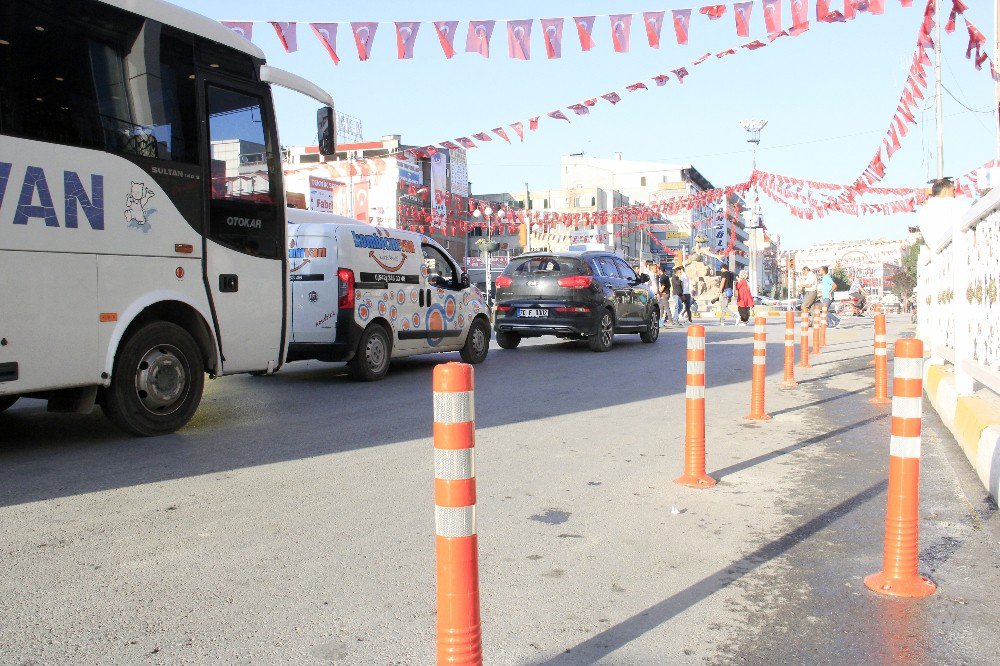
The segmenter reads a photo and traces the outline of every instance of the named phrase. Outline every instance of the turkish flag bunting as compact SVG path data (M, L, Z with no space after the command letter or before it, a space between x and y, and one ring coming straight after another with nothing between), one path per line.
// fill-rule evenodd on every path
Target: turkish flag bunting
M734 4L734 14L735 18L737 35L741 37L748 37L750 29L750 19L753 7L753 2L742 2Z
M607 100L613 105L617 104L621 99L620 95L615 92L609 92L609 93L601 95L601 97Z
M630 45L630 34L631 14L613 14L609 16L614 50L619 53L625 53L629 51Z
M765 47L767 44L758 40L754 40L754 41L743 45L743 48L750 50L754 50Z
M501 126L497 128L493 128L491 131L498 136L502 138L505 142L510 143L510 139L505 131Z
M660 35L665 11L657 11L655 12L643 12L643 20L645 25L648 42L650 47L659 49Z
M908 132L906 125L903 120L899 115L895 115L893 119L899 132L899 135L904 138L907 136Z
M445 141L440 143L441 146L449 150L453 149L457 149L461 147L453 142L449 141Z
M816 20L820 22L826 22L830 13L829 4L831 0L816 0Z
M548 113L547 115L552 118L562 120L569 122L569 118L560 110L555 110Z
M547 57L551 59L561 58L561 45L563 25L563 18L540 19L543 34Z
M808 23L808 0L791 0L791 13L793 26L796 26Z
M397 54L398 59L409 59L413 57L414 47L415 40L420 26L420 22L396 22Z
M683 83L683 78L690 73L683 67L676 69L670 71L677 77L679 83Z
M252 35L253 23L251 22L235 21L221 21L222 25L234 32L248 41L252 41Z
M369 59L372 45L378 25L378 22L352 22L351 25L355 40L360 60L365 61Z
M576 104L572 104L567 107L571 110L577 115L585 115L589 114L589 108L581 103Z
M632 91L645 90L649 90L645 83L637 82L626 86L627 90Z
M538 116L529 118L529 123L528 128L532 131L537 131L539 124L539 117Z
M666 74L663 74L652 77L658 87L664 85L668 82L670 77Z
M489 45L491 36L496 22L492 20L479 20L475 21L470 21L467 36L465 52L471 52L478 53L485 58L489 58Z
M762 0L767 33L775 33L782 31L782 9L781 0Z
M586 106L591 107L596 106L597 102L597 98L589 98L591 99L584 100L583 104Z
M699 65L709 59L712 55L711 53L705 53L700 57L694 61L693 61L692 65Z
M475 143L470 139L466 137L459 137L454 139L464 147L468 149L475 148L477 147Z
M798 36L805 32L809 30L810 26L811 25L807 22L799 24L794 25L786 32L792 37Z
M515 59L530 60L530 35L532 23L532 19L524 20L511 20L507 21L508 36L508 53L510 58Z
M434 24L438 38L446 58L450 59L455 55L454 42L458 21L436 21Z
M515 132L518 136L523 143L524 130L523 129L523 123L519 121L511 124L510 126Z
M685 45L688 43L688 38L691 9L672 10L675 32L678 44Z
M285 51L289 53L297 51L296 22L279 22L271 21L270 23L274 29L281 44Z
M853 20L855 17L856 10L859 9L858 4L858 0L844 0L843 11L843 15L846 20Z
M883 15L885 10L884 5L884 0L868 0L868 10L871 14L876 15Z
M773 42L781 37L788 36L788 32L783 30L775 32L769 33L768 38L770 42Z
M584 16L582 17L574 17L574 19L577 29L582 51L588 51L592 49L595 43L592 37L592 32L596 16Z
M704 6L699 9L700 14L708 16L710 20L716 20L722 17L726 11L726 5L712 5L708 6Z
M336 52L337 23L309 23L311 30L323 46L335 65L339 64L340 60Z
M984 34L980 31L966 18L965 20L969 36L969 40L967 48L966 57L970 58L974 50L975 52L978 70L982 63L981 56L981 48L987 42Z
M891 158L892 154L900 148L900 144L899 137L895 128L890 125L890 129L889 136L886 143L886 147L887 157ZM891 139L891 142L888 140Z
M715 54L717 59L718 58L722 58L736 53L736 51L733 47L729 49Z
M484 142L488 142L492 140L485 132L479 132L481 133L476 133L472 135L474 139Z

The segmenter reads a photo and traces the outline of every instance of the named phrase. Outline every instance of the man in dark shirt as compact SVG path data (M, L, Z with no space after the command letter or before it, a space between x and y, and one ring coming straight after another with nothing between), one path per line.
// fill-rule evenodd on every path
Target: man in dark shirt
M719 272L719 277L721 278L720 293L718 302L720 325L724 325L724 321L728 315L730 301L733 295L734 281L734 276L725 264Z
M664 270L658 265L655 266L657 280L655 286L658 304L660 308L661 318L660 326L666 326L672 319L670 305L670 278Z
M671 310L675 323L680 323L680 315L683 302L682 300L683 288L680 276L680 268L678 267L673 270L670 279L670 294Z

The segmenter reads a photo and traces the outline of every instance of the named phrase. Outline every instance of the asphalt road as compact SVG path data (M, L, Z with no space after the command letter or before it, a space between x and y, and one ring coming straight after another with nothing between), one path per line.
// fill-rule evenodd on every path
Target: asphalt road
M871 406L870 320L856 319L829 333L830 346L808 371L797 371L800 389L780 392L782 327L769 325L767 423L748 423L752 328L709 327L707 353L708 470L721 482L711 490L692 490L671 483L681 472L684 425L684 334L666 331L655 346L621 335L612 353L594 354L581 343L530 340L514 351L494 349L476 372L478 508L484 648L488 664L889 663L993 664L1000 651L1000 520L959 450L927 406L921 488L921 568L939 584L938 594L920 601L886 600L865 590L861 579L881 566L889 421L886 408ZM22 401L0 418L0 664L269 663L425 664L434 662L434 598L431 368L453 354L399 361L382 383L355 384L338 364L294 363L273 377L230 377L208 383L202 409L182 432L154 439L128 439L100 416L47 415L41 402ZM906 333L908 318L896 318L889 337Z

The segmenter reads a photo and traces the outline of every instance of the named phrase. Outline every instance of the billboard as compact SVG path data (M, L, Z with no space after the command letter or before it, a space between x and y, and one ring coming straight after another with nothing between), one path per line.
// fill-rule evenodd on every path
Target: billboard
M467 198L470 193L469 188L467 158L466 150L460 148L458 149L449 149L450 158L451 180L451 192Z

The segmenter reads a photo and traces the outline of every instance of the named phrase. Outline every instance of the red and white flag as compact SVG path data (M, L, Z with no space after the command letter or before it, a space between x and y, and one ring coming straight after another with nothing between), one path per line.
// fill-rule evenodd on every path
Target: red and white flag
M550 18L548 19L540 19L543 34L547 57L551 59L561 58L561 46L563 23L563 18Z
M791 0L791 11L793 27L808 23L808 0Z
M468 149L475 148L477 147L473 141L467 137L459 137L454 140L459 143L464 147Z
M710 20L716 20L722 17L726 11L726 5L712 5L708 6L704 6L699 9L699 13L708 16Z
M420 22L396 22L397 53L398 59L409 59L413 57L415 40L420 26Z
M782 0L762 0L766 29L767 33L776 33L782 31Z
M691 11L690 9L672 10L674 28L678 45L687 45Z
M754 40L754 41L743 45L742 47L750 50L754 50L765 47L767 44L759 40Z
M510 143L510 139L505 131L502 127L498 127L491 130L491 131L498 136L504 140L505 142Z
M277 22L271 21L270 23L274 29L281 44L285 51L289 53L297 51L296 22Z
M619 53L625 53L629 51L630 45L630 34L631 14L613 14L609 16L614 50Z
M820 22L827 22L828 17L831 13L829 8L830 0L816 0L816 20Z
M595 44L592 35L593 28L596 16L583 16L581 17L574 17L574 21L576 25L582 51L588 51L592 49Z
M489 142L493 140L489 137L485 132L480 132L472 135L474 139L476 139L482 142Z
M884 0L868 0L868 9L871 14L876 15L880 15L884 14Z
M658 87L665 85L669 81L670 77L665 74L661 74L653 77L653 79Z
M508 53L510 58L515 59L530 60L530 36L532 23L532 19L524 20L507 20L508 44Z
M539 116L535 116L528 119L528 129L531 131L537 131L539 124Z
M359 57L361 61L367 61L371 53L371 48L376 32L378 26L378 22L352 22L351 25Z
M548 113L547 115L552 118L562 120L569 122L569 118L560 110L555 110Z
M480 20L478 21L470 21L469 26L466 43L466 52L473 52L478 53L485 58L489 58L489 45L491 36L496 22L492 20Z
M709 52L704 54L700 57L692 62L692 65L699 65L708 60L713 54Z
M510 126L515 132L523 143L524 130L523 123L519 121L511 124Z
M683 78L689 74L686 68L682 67L677 69L671 70L671 71L677 78L679 83L683 83Z
M252 41L253 22L236 21L221 21L222 25L247 40Z
M446 58L450 59L455 55L454 42L457 29L458 21L435 21L434 24L438 38Z
M310 23L310 28L325 49L335 65L339 64L340 59L336 52L337 23Z
M660 36L665 11L658 11L656 12L643 12L643 20L645 25L648 42L650 47L655 48L659 48Z
M734 14L735 18L737 35L741 37L748 37L750 30L750 19L753 6L753 2L742 2L734 4Z
M641 82L637 82L626 86L626 90L634 92L640 90L649 90L645 83Z
M585 115L589 114L589 108L585 105L581 103L569 105L567 108L573 111L577 115Z
M609 102L614 105L621 101L621 98L619 94L615 92L609 92L600 96Z

